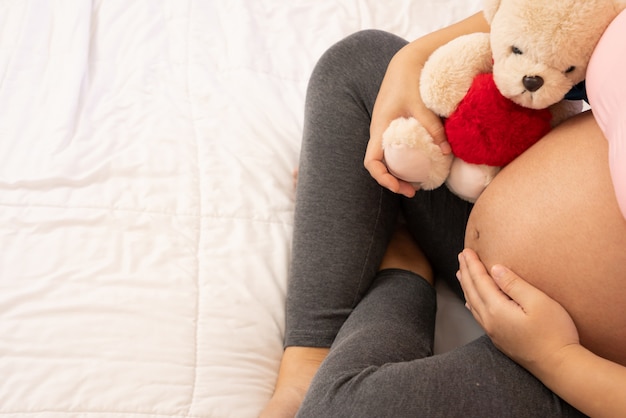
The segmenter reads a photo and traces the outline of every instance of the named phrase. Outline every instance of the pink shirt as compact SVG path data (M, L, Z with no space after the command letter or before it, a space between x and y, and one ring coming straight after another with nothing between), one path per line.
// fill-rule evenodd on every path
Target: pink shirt
M588 96L595 118L609 143L609 164L616 195L622 213L626 219L626 11L623 11L608 27L598 44L593 54L588 67L586 79Z

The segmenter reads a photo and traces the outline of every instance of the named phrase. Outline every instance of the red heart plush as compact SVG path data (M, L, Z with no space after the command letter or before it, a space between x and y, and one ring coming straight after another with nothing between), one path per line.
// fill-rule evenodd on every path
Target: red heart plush
M522 107L502 95L496 87L492 73L477 75L467 94L455 110L445 122L445 130L454 155L469 163L496 166L504 166L522 153L549 132L552 115L548 109L539 110Z

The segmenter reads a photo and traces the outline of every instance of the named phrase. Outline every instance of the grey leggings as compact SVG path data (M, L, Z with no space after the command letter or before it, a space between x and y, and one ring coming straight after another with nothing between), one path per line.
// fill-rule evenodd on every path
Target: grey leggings
M445 280L462 296L455 274L458 267L457 254L463 249L463 236L471 205L455 197L444 187L428 192L419 191L414 199L407 199L384 190L371 177L363 167L363 158L368 139L372 108L389 60L407 41L381 31L362 31L345 39L327 51L318 63L311 77L306 102L304 131L297 191L292 263L287 298L285 346L332 347L327 360L323 363L299 412L301 417L453 417L515 416L520 417L583 416L557 397L531 375L498 351L486 336L444 355L432 356L436 300L434 290L420 277L401 270L376 271L400 213L431 263L437 278Z

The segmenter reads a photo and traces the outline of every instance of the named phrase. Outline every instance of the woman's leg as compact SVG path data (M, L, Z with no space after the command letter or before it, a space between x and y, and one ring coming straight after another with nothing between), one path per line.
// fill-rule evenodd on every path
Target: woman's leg
M305 108L305 121L296 194L296 203L292 258L287 292L285 346L274 394L261 415L275 417L294 417L311 380L343 323L365 292L372 281L397 217L399 197L379 187L363 167L363 159L369 136L370 117L377 92L391 57L407 43L396 36L378 31L362 31L338 42L321 57L310 78Z
M369 137L370 114L389 60L407 42L395 36L378 31L364 31L348 37L328 50L319 61L310 79L307 95L304 129L297 188L292 260L286 304L285 346L329 347L346 318L371 284L396 221L400 198L380 187L370 176L363 166L363 157Z
M346 321L313 382L298 415L300 417L452 417L583 416L552 393L531 375L496 349L487 337L483 337L468 345L442 355L431 356L435 311L435 293L432 287L418 275L400 270L385 270L380 272L370 291Z
M303 140L297 190L292 262L288 286L285 346L329 347L343 323L371 285L395 224L400 205L403 201L408 225L434 266L436 277L448 277L456 287L455 273L458 266L456 256L462 250L464 229L472 205L455 197L444 187L431 192L420 192L412 199L403 198L380 187L363 167L363 158L369 137L370 118L379 87L390 59L407 42L395 36L379 31L363 31L344 39L324 54L312 74L307 95Z

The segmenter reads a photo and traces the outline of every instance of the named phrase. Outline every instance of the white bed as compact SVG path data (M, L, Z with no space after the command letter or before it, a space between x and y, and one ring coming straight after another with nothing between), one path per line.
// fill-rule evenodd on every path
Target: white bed
M0 0L0 417L112 417L255 417L271 395L282 349L283 315L294 201L291 173L298 163L305 87L314 63L327 47L350 33L367 28L384 29L411 39L480 10L480 0L101 0ZM437 335L437 348L442 351L479 332L457 301L441 289L440 318L445 329Z

